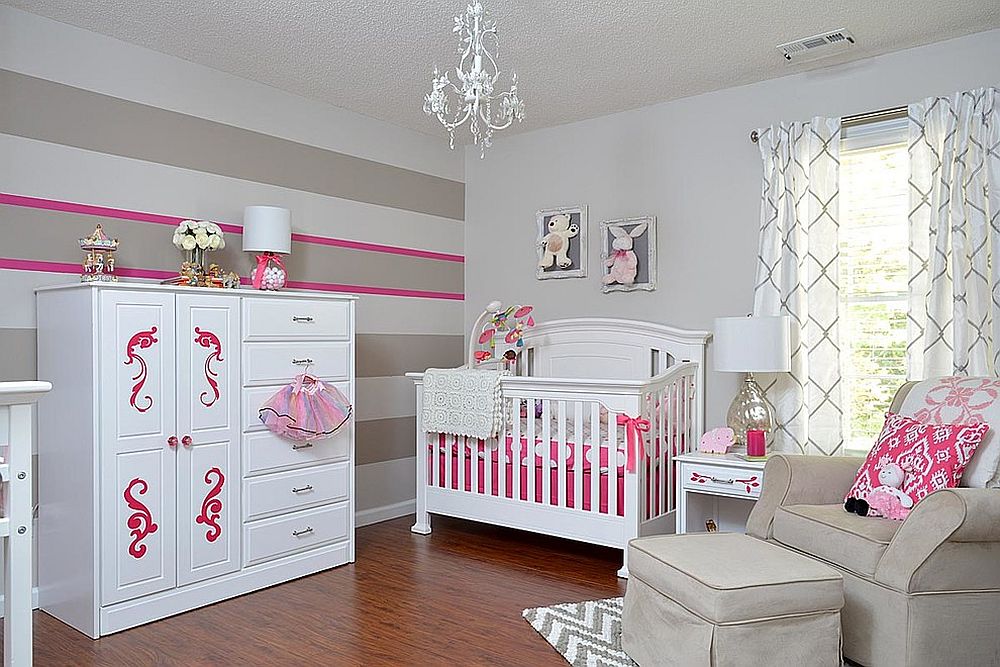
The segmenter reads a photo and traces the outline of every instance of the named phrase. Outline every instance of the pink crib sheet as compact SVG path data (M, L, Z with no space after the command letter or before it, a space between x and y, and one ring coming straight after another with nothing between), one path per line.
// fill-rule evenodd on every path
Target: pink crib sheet
M499 448L488 448L482 441L438 434L438 487L447 488L446 465L449 457L451 461L451 488L458 490L459 446L464 447L464 491L472 491L472 461L477 463L477 493L499 496ZM591 511L592 483L592 448L590 443L584 441L581 482L582 509ZM576 443L566 441L566 492L565 507L575 508ZM600 455L598 487L599 493L599 513L608 514L608 469L609 449L606 444L598 448ZM616 479L616 514L624 517L624 489L626 454L623 448L615 451ZM558 458L560 443L551 440L548 453L552 465L549 469L550 496L548 504L559 506L558 480L559 476ZM543 457L546 453L543 441L537 440L534 449L534 502L543 504ZM507 498L513 498L514 452L513 438L509 436L505 439L504 471L504 493ZM528 440L522 437L518 451L519 456L520 500L528 500ZM646 503L651 508L660 506L660 484L647 477L646 484ZM428 484L433 486L433 459L428 459ZM490 490L486 489L486 459L490 462ZM429 443L427 448L433 452L436 445Z

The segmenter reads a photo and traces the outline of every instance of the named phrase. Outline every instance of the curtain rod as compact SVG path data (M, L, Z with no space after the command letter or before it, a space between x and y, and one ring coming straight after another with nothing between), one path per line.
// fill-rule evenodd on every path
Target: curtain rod
M894 118L901 118L907 115L907 106L897 106L874 111L867 112L845 116L841 118L841 126L845 127ZM755 129L750 132L750 141L756 144L759 140L759 131Z

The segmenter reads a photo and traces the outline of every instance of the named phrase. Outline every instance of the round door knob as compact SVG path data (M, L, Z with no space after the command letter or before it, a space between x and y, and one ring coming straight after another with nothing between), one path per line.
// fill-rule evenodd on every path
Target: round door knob
M176 448L178 444L178 438L175 436L171 436L167 439L167 443L170 448Z
M193 441L190 435L184 435L181 440L182 445L187 448L191 447Z

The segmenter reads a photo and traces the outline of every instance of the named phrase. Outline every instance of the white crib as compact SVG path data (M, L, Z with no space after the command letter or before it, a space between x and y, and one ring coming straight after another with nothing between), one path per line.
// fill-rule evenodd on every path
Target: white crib
M646 322L598 318L582 318L544 322L524 333L525 346L513 369L514 375L502 379L505 425L498 438L485 441L424 431L422 423L423 373L408 374L416 384L416 520L412 532L430 534L430 514L442 514L623 549L629 540L640 535L674 532L675 456L694 450L703 427L705 346L711 334ZM629 431L642 437L633 472L628 472ZM630 423L619 424L619 417L648 421L648 431L637 432ZM627 560L618 575L628 577ZM598 474L591 473L596 458Z
M0 519L0 535L3 539L4 589L4 666L30 666L32 661L32 447L32 406L42 395L51 390L50 382L0 382L0 444L0 454L4 457L0 467L0 479L5 487L4 492L3 515Z

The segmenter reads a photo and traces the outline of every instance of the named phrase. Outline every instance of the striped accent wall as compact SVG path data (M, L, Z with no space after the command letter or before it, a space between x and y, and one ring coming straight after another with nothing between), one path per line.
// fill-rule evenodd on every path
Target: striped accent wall
M212 219L224 227L228 248L209 257L225 268L247 274L251 260L240 251L242 207L262 203L292 210L293 245L286 262L292 288L361 294L357 308L357 433L359 512L381 518L385 507L406 509L413 496L414 389L402 374L432 366L458 365L463 360L464 241L464 183L335 151L6 70L0 63L0 244L0 283L5 299L0 314L0 380L36 378L34 288L77 280L82 255L76 242L100 222L108 234L120 240L119 273L124 278L158 280L174 274L183 257L171 244L172 229L182 218Z

